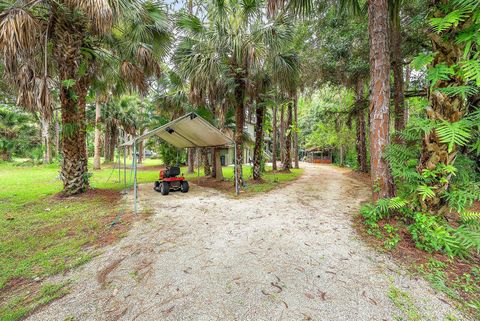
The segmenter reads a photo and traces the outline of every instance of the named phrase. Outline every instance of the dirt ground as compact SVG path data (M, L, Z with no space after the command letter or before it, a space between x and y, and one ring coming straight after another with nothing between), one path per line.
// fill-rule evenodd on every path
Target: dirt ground
M365 184L348 175L348 171L325 165L302 164L305 169L303 176L287 186L255 197L234 199L211 189L192 186L189 194L173 193L163 197L146 184L140 187L141 205L145 208L154 208L155 214L135 225L126 237L84 266L58 278L72 280L71 293L36 312L29 320L283 320L441 320L453 316L463 319L442 294L435 293L424 280L414 278L385 255L378 253L360 240L352 226L352 217L358 210L361 203L369 198L369 190Z

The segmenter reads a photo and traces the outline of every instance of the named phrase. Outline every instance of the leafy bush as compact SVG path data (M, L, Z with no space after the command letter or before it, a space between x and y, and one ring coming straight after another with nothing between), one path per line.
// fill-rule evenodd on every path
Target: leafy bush
M454 123L418 118L412 118L407 127L401 134L406 144L393 144L386 150L386 159L391 167L392 175L396 184L398 197L390 199L379 200L376 205L365 206L362 210L362 214L371 234L374 229L378 229L378 221L396 214L403 218L408 225L408 229L417 247L429 252L437 251L445 253L451 256L467 256L480 250L480 223L476 215L465 211L473 205L474 201L480 199L480 176L477 163L462 153L458 152L454 160L447 164L439 162L433 166L419 170L418 165L423 142L422 137L433 132L437 134L440 141L447 145L449 152L460 146L469 145L480 121L479 114L475 112L462 120ZM462 213L457 227L453 226L442 216L449 212ZM426 200L439 202L442 206L442 211L434 214L426 204Z
M451 229L442 224L439 217L429 215L417 212L413 217L414 223L409 226L408 228L417 247L431 253L431 252L436 251L444 252L451 256L458 254L460 250L460 246L455 236L451 233Z

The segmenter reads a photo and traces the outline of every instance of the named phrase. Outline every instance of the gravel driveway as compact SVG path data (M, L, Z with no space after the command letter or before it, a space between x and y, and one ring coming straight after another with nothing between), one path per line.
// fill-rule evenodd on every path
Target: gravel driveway
M453 315L461 319L443 296L434 292L425 281L414 278L385 255L378 253L366 245L357 237L352 225L352 215L358 211L361 202L369 198L369 190L365 185L345 175L346 171L329 166L302 164L306 171L301 178L284 188L251 198L233 199L213 190L192 186L189 194L173 193L165 197L154 191L150 185L140 186L141 202L155 209L155 214L147 220L137 223L126 237L89 263L63 277L73 280L72 292L37 312L29 320L308 320L444 320Z

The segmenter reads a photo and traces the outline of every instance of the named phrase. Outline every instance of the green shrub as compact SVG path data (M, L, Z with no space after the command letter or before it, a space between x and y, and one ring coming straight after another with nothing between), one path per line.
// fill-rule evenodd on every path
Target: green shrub
M455 236L451 233L451 229L442 224L439 217L417 212L413 217L414 223L409 226L408 229L417 247L430 253L434 251L444 252L450 256L456 255L460 250L460 246Z

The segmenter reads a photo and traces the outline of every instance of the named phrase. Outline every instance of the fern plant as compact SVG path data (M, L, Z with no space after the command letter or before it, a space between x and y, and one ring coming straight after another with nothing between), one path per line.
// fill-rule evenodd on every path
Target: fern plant
M472 135L471 128L471 123L468 119L464 119L456 122L443 121L434 129L439 137L441 142L448 145L448 151L451 152L455 146L465 146L469 141Z
M480 254L480 212L467 212L462 212L460 219L461 225L455 230L454 234L461 247L468 252L475 252L476 254Z

